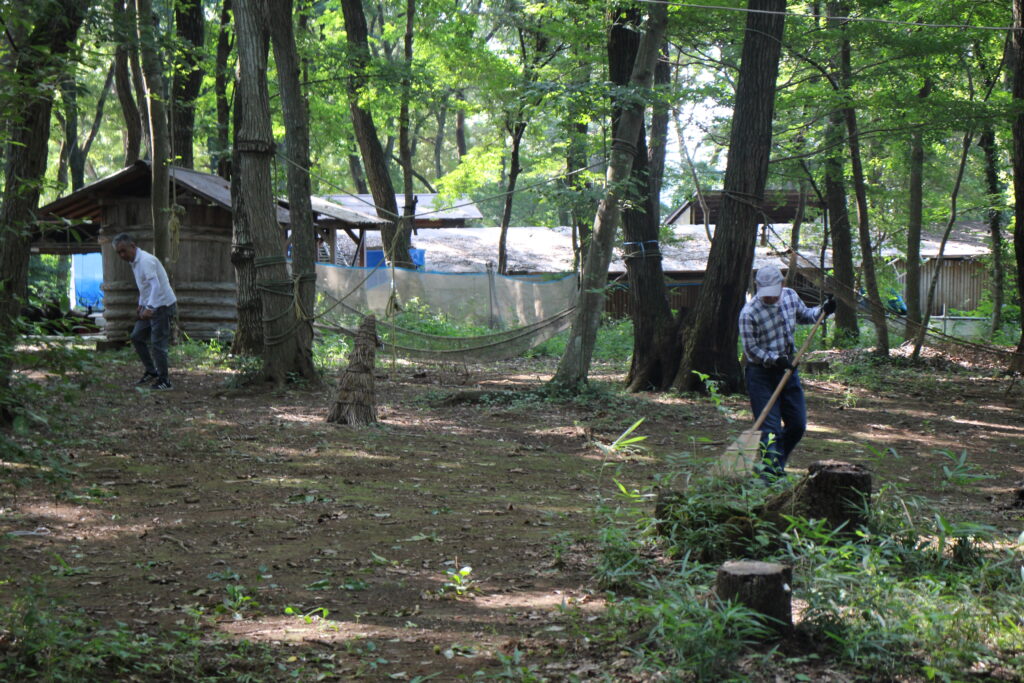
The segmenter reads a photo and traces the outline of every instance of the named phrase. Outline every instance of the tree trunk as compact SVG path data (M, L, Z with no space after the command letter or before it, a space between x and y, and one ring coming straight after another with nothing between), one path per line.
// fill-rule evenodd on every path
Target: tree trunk
M652 143L660 139L656 150L648 150L644 129L642 125L635 140L636 150L628 191L628 207L622 211L623 242L630 296L630 313L633 323L633 352L626 384L628 391L663 390L669 387L677 369L680 348L677 330L670 306L661 263L659 232L659 195L664 155L664 138L669 120L662 105L657 115L652 114L652 124L659 123L660 129L652 134ZM618 11L616 21L609 34L608 49L610 81L617 86L627 86L637 54L640 39L636 27L642 19L638 11ZM656 84L667 83L669 74L667 63L659 59L654 78ZM613 129L617 129L620 111L617 107L613 114Z
M637 139L644 120L644 106L634 103L622 111L617 129L618 140L612 147L606 177L606 190L595 217L594 229L581 279L581 288L577 303L577 308L566 349L549 385L556 391L578 393L586 383L605 297L604 293L613 246L621 209L620 205L636 154L635 146L630 141ZM650 89L667 22L667 8L662 2L649 5L648 26L640 45L629 82L635 91L646 91Z
M915 336L922 317L922 307L920 282L921 272L921 259L920 252L923 223L923 174L925 153L922 133L918 128L911 132L910 140L909 175L909 204L908 211L905 289L907 310L906 323L907 338L911 338Z
M216 104L217 122L215 141L215 148L211 156L216 174L225 179L231 180L231 167L233 156L230 146L230 126L231 114L227 91L228 84L234 77L227 66L232 47L231 17L232 13L232 0L223 0L221 9L215 61L214 91Z
M295 355L282 359L288 372L295 373L311 382L319 382L312 355L316 273L316 239L311 202L308 107L300 85L300 67L294 32L291 0L274 0L269 3L271 32L285 129L286 149L286 169L291 225L291 278L295 284L294 293L295 321L294 342L287 345Z
M466 138L466 126L465 109L461 102L464 98L461 91L457 91L456 95L460 101L460 106L456 110L456 115L455 136L457 153L460 160L468 154L468 146Z
M497 271L499 275L507 275L507 234L510 226L514 199L518 178L522 170L520 163L521 142L527 126L526 122L520 121L513 124L506 123L506 128L511 137L511 145L509 171L505 188L505 196L500 226Z
M180 57L173 75L172 90L171 128L173 140L172 153L178 165L187 168L194 168L193 144L195 121L195 105L204 77L200 62L205 40L203 8L201 0L174 0L175 25Z
M857 210L858 230L862 261L863 283L870 304L869 313L876 332L876 343L875 354L887 357L889 351L888 332L884 311L879 294L874 263L866 189L866 182L863 170L857 119L854 107L848 101L841 111L846 128L851 164L851 171ZM851 53L850 42L845 35L846 25L842 23L838 29L844 33L839 46L839 86L842 93L847 96L852 78ZM830 18L848 16L848 2L828 2L827 11Z
M352 182L358 194L370 194L366 183L365 176L362 170L362 165L358 154L348 154L348 160L349 170Z
M29 230L33 222L46 167L53 99L57 84L54 79L64 72L64 59L73 46L89 4L81 0L62 0L40 5L40 13L7 75L8 85L17 92L33 94L14 101L20 108L5 112L4 182L0 214L0 302L0 392L10 389L12 355L8 351L13 345L17 335L16 322L26 293L29 256ZM0 424L11 420L10 406L6 401L0 409Z
M844 169L842 118L840 111L830 112L825 134L826 144L829 150L824 163L824 175L825 197L829 221L829 230L832 239L833 275L838 296L834 340L837 345L843 347L855 345L859 337L859 326L857 316L857 305L851 229L849 217Z
M413 157L415 152L414 141L415 136L410 132L410 102L412 98L413 38L415 16L415 0L406 0L406 25L403 49L405 68L401 81L401 98L399 120L399 155L403 178L403 189L404 199L399 234L411 235L415 223L416 201L413 182L414 178ZM410 267L413 267L410 254Z
M1024 301L1024 0L1013 0L1013 32L1011 36L1011 64L1012 98L1019 108L1011 124L1013 145L1012 171L1013 175L1015 208L1014 245L1018 301ZM1024 314L1020 320L1021 333L1016 352L1009 365L1009 371L1024 372Z
M442 160L446 130L447 117L448 113L447 102L445 98L439 105L435 118L436 122L436 130L434 138L433 152L434 172L435 178L441 178L444 174Z
M698 371L717 381L724 392L735 392L744 385L737 354L738 317L745 300L745 290L750 277L756 233L765 186L771 147L775 92L784 26L785 0L750 0L737 87L722 205L697 305L686 326L684 348L678 372L673 384L679 390L704 390Z
M412 268L409 250L411 242L409 231L403 230L396 220L399 216L395 193L387 165L388 155L384 152L371 114L359 105L359 97L364 83L368 78L369 53L367 24L361 0L341 0L348 43L352 51L352 62L353 74L348 81L348 95L354 130L361 154L364 168L377 210L378 216L390 222L380 230L385 254L389 263L399 267Z
M962 144L961 156L950 199L950 211L945 230L942 237L936 258L935 266L930 283L921 323L916 332L912 359L917 360L926 334L931 311L934 305L934 301L942 266L944 262L944 252L948 239L957 217L957 205L959 193L967 163L974 131L968 131L964 136Z
M170 262L170 237L168 229L168 222L170 211L170 177L169 172L170 154L169 125L164 96L165 92L163 70L158 52L155 25L156 17L153 12L151 0L136 0L136 13L138 44L143 67L145 94L151 138L151 198L154 254L164 265L173 281L173 275Z
M125 0L113 0L113 29L116 42L114 61L115 79L115 87L122 113L124 125L123 140L124 166L129 166L141 158L143 131L141 116L135 97L130 64L131 46L135 44L135 40L129 37L135 34L134 26L129 22L134 13L129 14L125 5Z
M997 151L994 126L986 122L985 129L979 139L978 145L983 150L985 161L984 170L989 207L986 213L990 236L990 243L993 260L990 275L990 289L992 297L993 309L990 331L993 336L1002 326L1003 293L1005 277L1002 253L1003 248L1002 231L1003 211L999 208L1002 203L1003 186L999 179L1000 163Z
M241 0L235 11L239 62L239 80L236 106L238 110L235 147L238 153L238 163L234 171L234 182L241 186L236 214L243 213L252 232L257 286L260 296L263 336L263 378L279 386L286 381L290 372L296 370L298 313L283 248L282 232L275 215L276 202L272 191L271 166L274 150L266 75L269 43L268 8L266 0Z
M920 128L915 128L911 131L910 144L909 174L909 198L907 236L907 266L905 287L907 310L907 338L916 337L917 327L921 321L922 307L920 285L920 248L923 225L924 181L924 159L925 155L923 133ZM924 100L931 93L932 81L927 77L917 96L919 100Z

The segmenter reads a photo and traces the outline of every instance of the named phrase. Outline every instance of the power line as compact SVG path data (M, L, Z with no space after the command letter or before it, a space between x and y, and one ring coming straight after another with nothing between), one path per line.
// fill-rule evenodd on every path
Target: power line
M790 18L816 20L825 20L847 23L857 22L864 23L873 23L920 28L963 29L972 29L990 31L1013 31L1018 29L1012 26L978 26L967 24L944 24L883 19L871 17L863 17L851 16L839 17L825 16L818 14L801 14L792 12L756 9L715 5L707 5L677 2L670 0L637 0L641 2L651 4L663 4L673 7L693 9L715 10L757 14L778 15Z

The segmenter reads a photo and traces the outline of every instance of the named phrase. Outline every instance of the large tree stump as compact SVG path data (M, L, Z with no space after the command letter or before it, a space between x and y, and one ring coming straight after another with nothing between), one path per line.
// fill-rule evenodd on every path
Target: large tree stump
M812 463L808 468L808 475L797 483L793 488L784 491L774 498L767 501L758 516L780 528L786 527L785 517L790 516L826 520L832 529L842 528L845 533L852 534L858 527L866 525L872 489L872 474L863 466L834 460L825 460Z
M374 382L375 351L377 345L376 324L375 316L369 315L363 321L356 332L354 346L348 366L340 375L335 403L327 418L328 422L358 426L376 423L377 419Z
M806 488L804 492L808 510L808 517L827 520L833 529L844 525L844 531L851 532L867 524L870 499L872 491L872 475L864 466L833 460L824 460L812 463L808 468L808 476Z
M718 568L714 592L722 601L728 600L741 604L766 617L765 624L781 633L787 631L792 627L791 594L792 568L776 563L753 561L728 561Z

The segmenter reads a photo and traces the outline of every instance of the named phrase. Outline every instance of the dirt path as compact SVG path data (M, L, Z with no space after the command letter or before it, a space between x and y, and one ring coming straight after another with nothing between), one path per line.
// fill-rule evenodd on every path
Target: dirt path
M598 497L613 494L612 476L641 487L665 469L664 458L688 449L714 454L743 423L729 423L708 399L606 393L602 400L556 403L534 399L446 405L440 399L464 388L525 389L539 386L552 368L535 362L471 372L399 367L377 380L381 425L359 430L324 423L332 390L264 394L223 389L227 374L209 370L183 371L172 392L139 392L114 381L134 368L127 356L117 355L108 370L63 411L74 439L63 441L79 473L72 498L58 500L38 489L3 496L0 532L17 532L4 538L0 574L13 589L25 589L33 575L98 619L143 629L170 628L201 613L218 630L316 658L337 679L403 680L472 678L473 671L500 669L499 658L522 650L549 680L600 678L610 665L580 651L574 624L601 608L602 598L591 578L593 510ZM866 390L806 377L812 425L792 464L795 469L827 456L866 462L880 481L899 481L916 493L941 499L952 513L1020 531L1020 510L1000 509L1013 482L1024 479L1022 391L1007 380L945 370L917 386L900 377ZM608 454L593 443L609 443L640 416L647 452ZM955 484L943 472L966 447L970 456ZM742 418L743 400L735 397L723 406ZM471 566L461 587L447 573Z

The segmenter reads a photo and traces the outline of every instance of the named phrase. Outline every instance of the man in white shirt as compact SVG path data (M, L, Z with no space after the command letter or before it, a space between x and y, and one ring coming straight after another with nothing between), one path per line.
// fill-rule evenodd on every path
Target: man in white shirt
M166 271L160 261L153 255L137 247L132 236L122 232L113 238L113 246L120 259L130 262L139 292L137 319L131 334L132 343L144 367L144 374L137 385L149 385L152 389L165 390L173 388L168 376L168 352L171 322L176 312L176 297L170 285Z

